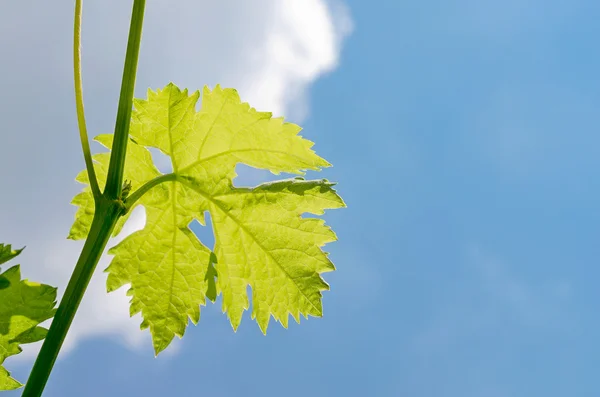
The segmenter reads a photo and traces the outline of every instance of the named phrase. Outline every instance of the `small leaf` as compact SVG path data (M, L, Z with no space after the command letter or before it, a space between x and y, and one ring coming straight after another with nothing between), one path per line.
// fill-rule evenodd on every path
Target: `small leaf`
M1 244L0 242L0 265L14 258L20 254L23 250L24 248L19 249L17 250L13 250L10 244L9 245Z
M47 330L38 324L54 316L56 301L56 289L49 286L21 279L20 266L16 264L0 275L0 390L11 390L21 387L22 384L10 376L10 374L2 365L7 358L21 352L20 344L32 343L41 340L45 337ZM2 252L10 252L12 259L23 250L12 251L9 246L0 245L0 258L7 258L7 254L3 256Z

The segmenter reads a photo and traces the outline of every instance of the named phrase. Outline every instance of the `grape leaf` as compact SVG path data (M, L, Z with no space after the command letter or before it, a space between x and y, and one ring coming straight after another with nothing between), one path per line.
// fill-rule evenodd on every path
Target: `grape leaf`
M2 365L7 358L22 352L20 345L39 341L45 337L47 330L38 324L54 316L56 301L56 288L26 280L21 280L20 266L16 265L0 274L0 390L11 390L19 388L22 384L10 376L10 374ZM0 244L0 263L4 263L20 254L21 250L12 250L10 245Z
M6 245L2 243L0 243L0 265L14 258L20 254L23 250L24 248L19 249L17 250L13 250L10 244Z
M311 150L313 143L299 136L300 127L272 117L271 113L257 111L241 101L236 90L217 87L213 90L204 87L200 112L195 109L201 93L190 94L170 84L161 90L149 90L147 100L135 99L124 177L132 181L133 191L161 174L152 163L147 147L156 148L171 158L173 171L164 182L153 187L134 205L144 205L146 212L146 227L127 237L108 252L114 256L108 268L107 290L112 291L130 283L131 315L141 312L143 319L141 329L150 328L156 354L165 349L176 335L182 338L189 319L196 325L207 296L213 302L219 292L223 297L223 311L227 313L234 330L238 328L244 311L249 308L247 285L252 289L252 314L265 334L271 316L287 328L289 313L299 322L300 315L322 316L321 292L330 288L320 275L335 268L321 247L337 238L321 219L300 217L304 213L323 214L324 210L346 206L327 180L307 181L300 178L263 184L254 188L237 188L233 186L236 164L242 163L278 174L282 172L300 174L307 170L317 170L331 165ZM72 202L79 207L76 221L71 231L70 238L84 238L90 227L94 209L91 193L88 185ZM215 238L214 251L202 244L188 227L195 218L205 226L204 214L210 212ZM100 183L105 183L109 160L109 153L95 155ZM112 143L110 134L96 139L109 149ZM87 176L84 170L77 179L87 184Z

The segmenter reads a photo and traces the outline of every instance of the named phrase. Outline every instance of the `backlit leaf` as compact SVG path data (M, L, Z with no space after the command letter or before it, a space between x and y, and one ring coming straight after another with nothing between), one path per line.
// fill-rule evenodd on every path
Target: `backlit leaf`
M329 289L321 274L335 269L321 247L337 238L321 219L301 217L305 213L320 215L327 209L344 207L344 203L333 188L333 184L325 180L307 181L301 178L263 184L254 188L237 188L233 186L236 164L242 163L278 174L282 172L302 175L306 170L318 170L331 165L311 150L313 143L299 136L300 127L254 109L241 101L236 90L217 87L213 90L204 88L201 111L195 110L201 93L189 94L170 84L162 90L149 91L147 100L135 100L124 177L133 183L132 194L145 183L161 175L152 162L148 148L156 148L171 158L173 171L171 179L152 188L134 204L145 206L146 224L142 230L133 233L108 252L114 256L108 270L107 290L112 291L130 284L131 314L142 313L142 328L150 328L156 354L165 349L175 336L183 336L189 319L198 323L201 304L221 293L224 307L234 329L239 326L243 312L249 308L248 285L252 292L252 315L265 333L271 316L287 327L290 313L298 322L301 315L322 316L322 291ZM84 238L89 230L94 210L90 189L86 187L73 201L79 206L77 219L71 231L70 238ZM212 250L201 243L188 227L195 218L205 226L204 212L210 212L216 244ZM110 154L95 155L100 182L104 184ZM111 147L110 135L97 138L107 148ZM87 184L85 170L77 179Z

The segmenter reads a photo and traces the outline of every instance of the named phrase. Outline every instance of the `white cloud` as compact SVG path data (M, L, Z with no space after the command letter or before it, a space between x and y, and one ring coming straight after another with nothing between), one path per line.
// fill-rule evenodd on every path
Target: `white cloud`
M21 258L25 278L56 285L63 291L83 244L65 239L74 211L67 203L81 188L71 181L83 165L77 142L70 75L70 30L55 27L69 25L72 17L72 3L59 6L39 0L27 6L12 2L0 3L0 52L8 54L0 76L0 88L17 94L0 98L0 112L5 128L1 133L5 144L0 149L0 169L14 171L0 177L0 182L11 187L12 194L0 194L0 241L29 246ZM352 30L348 12L342 3L329 3L322 0L259 0L252 3L240 0L225 0L221 2L156 0L148 4L138 81L138 95L148 87L157 88L172 80L179 85L194 89L218 83L238 88L243 99L258 109L292 117L296 123L308 113L306 91L315 80L336 67L344 39ZM111 130L114 121L130 8L129 2L110 1L86 4L84 11L84 84L89 128L93 135ZM130 318L126 288L107 295L105 291L106 274L102 273L111 258L103 257L94 276L66 341L65 351L73 349L79 341L101 335L117 340L133 348L140 346L150 349L148 331L139 331L140 317ZM5 23L30 8L38 10L28 25ZM143 213L137 213L129 223L129 231L140 228L144 221ZM33 346L22 357L31 356L39 346ZM41 34L33 34L28 30L35 25ZM31 54L39 54L36 63L30 61ZM21 37L24 42L17 42L7 37Z
M332 14L325 3L320 0L284 0L275 3L276 14L268 34L257 53L252 56L251 67L256 78L247 80L241 84L241 92L257 93L255 102L267 109L273 109L275 114L283 114L282 107L294 102L299 106L306 105L305 88L318 76L333 69L337 64L342 39L352 30L352 24L344 8L338 7L337 24L333 24ZM295 117L302 118L308 111L304 108L296 110ZM272 59L267 66L262 58Z

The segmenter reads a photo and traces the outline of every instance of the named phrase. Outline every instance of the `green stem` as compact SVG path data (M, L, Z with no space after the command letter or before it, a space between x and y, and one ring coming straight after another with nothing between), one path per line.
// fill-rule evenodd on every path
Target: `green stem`
M87 238L76 266L41 349L38 355L23 393L21 397L37 397L41 396L68 331L97 264L104 250L117 221L123 210L119 204L102 198L99 203Z
M124 212L124 206L118 199L121 194L126 151L141 38L145 4L145 0L134 0L124 71L119 103L113 148L110 161L106 189L101 196L98 189L95 205L95 212L89 233L66 290L35 363L24 391L21 397L40 397L47 382L62 345L97 264L105 248L118 219ZM77 0L75 15L75 42L74 46L75 66L75 78L78 116L83 149L91 184L94 172L85 123L83 117L83 106L81 82L80 51L81 0Z
M162 183L170 181L174 181L178 179L177 175L173 173L169 173L155 178L147 182L143 185L126 199L125 204L126 211L129 211L138 200L147 192L154 187Z
M79 128L79 132L84 158L92 192L95 200L97 201L101 195L95 171L89 143L84 110L82 81L81 64L81 31L82 9L82 0L76 0L75 8L74 29L74 43L73 48L74 70L75 95L78 124Z
M134 0L125 64L123 75L120 95L112 150L107 177L106 187L104 193L108 199L116 199L120 197L123 183L123 175L131 115L132 111L134 90L141 39L145 5L146 0Z

